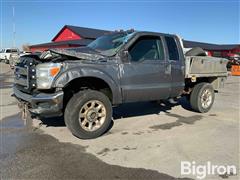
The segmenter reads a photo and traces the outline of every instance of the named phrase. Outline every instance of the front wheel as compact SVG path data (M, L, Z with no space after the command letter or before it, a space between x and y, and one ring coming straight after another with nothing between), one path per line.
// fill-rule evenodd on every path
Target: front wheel
M207 83L200 83L196 85L195 85L191 93L190 98L190 102L192 109L198 112L204 113L208 112L211 108L213 104L215 96L214 91L214 90L211 84Z
M110 101L108 97L104 94L98 91L90 90L85 90L79 92L72 97L68 103L66 107L64 117L65 123L68 128L72 133L74 135L82 139L90 139L95 138L100 136L107 131L111 124L112 118L112 106Z

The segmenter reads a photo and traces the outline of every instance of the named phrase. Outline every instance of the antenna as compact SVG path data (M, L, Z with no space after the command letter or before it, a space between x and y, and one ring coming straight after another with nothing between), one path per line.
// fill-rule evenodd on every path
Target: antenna
M16 45L16 35L15 22L15 8L13 5L12 10L13 15L12 13L13 17L13 46L15 49Z

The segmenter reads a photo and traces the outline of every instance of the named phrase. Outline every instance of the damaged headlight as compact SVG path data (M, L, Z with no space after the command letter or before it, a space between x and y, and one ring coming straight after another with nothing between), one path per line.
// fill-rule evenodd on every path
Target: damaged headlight
M61 69L62 64L58 63L42 63L44 64L39 64L36 66L36 70L37 88L40 89L50 89L53 81L54 79L60 71Z

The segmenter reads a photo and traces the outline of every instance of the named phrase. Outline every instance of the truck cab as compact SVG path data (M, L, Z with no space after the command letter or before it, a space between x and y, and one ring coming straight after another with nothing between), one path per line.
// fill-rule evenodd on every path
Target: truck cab
M120 81L124 100L127 102L166 99L172 97L176 97L180 95L184 87L184 56L180 45L178 41L177 36L146 32L140 32L135 35L126 45L122 51L123 55L123 65L120 73L122 72ZM144 96L144 94L149 94L148 96Z
M9 64L9 61L12 57L13 56L19 55L19 50L15 48L4 48L6 49L2 49L0 52L0 60L5 62L5 63Z

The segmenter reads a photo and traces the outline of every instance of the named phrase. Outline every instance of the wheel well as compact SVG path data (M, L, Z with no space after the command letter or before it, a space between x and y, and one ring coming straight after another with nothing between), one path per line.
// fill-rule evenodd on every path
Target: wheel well
M197 84L204 82L212 84L217 78L218 77L200 77L202 78L197 78L195 82L193 82L192 83L191 78L189 78L185 79L185 83L184 94L190 94L194 86Z
M76 93L82 90L86 89L90 89L99 91L105 94L109 99L112 102L113 97L111 89L109 85L103 80L99 78L93 77L81 77L83 78L78 78L71 81L63 88L64 93L63 106L64 110L66 106L71 97Z

